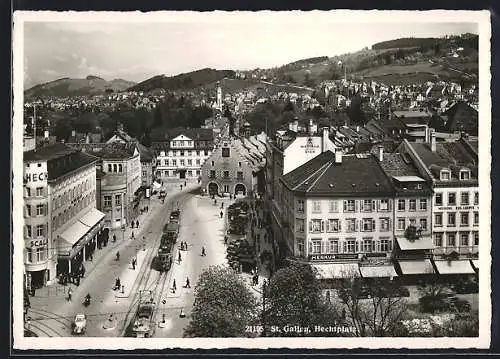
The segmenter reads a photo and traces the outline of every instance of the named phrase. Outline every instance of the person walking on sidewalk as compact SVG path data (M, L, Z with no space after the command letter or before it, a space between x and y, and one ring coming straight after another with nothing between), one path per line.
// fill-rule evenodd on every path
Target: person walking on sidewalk
M70 287L68 290L68 301L71 301L72 299L72 290Z
M116 234L113 234L113 242L116 242Z
M191 288L189 279L187 276L186 281L185 288Z
M175 294L176 288L176 281L177 280L173 279L172 289Z
M132 231L131 235L131 239L135 239L134 231Z
M182 262L181 254L182 253L178 252L178 262L180 265L181 260Z
M220 214L220 218L224 217L223 216L223 211L221 211Z
M139 228L139 222L140 221L136 220L136 228Z
M205 247L204 246L202 247L201 256L206 256Z
M117 250L116 257L116 261L119 261L120 257L120 254Z

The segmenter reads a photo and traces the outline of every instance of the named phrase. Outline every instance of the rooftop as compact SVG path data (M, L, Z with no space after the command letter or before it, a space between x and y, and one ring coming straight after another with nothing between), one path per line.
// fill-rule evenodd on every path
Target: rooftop
M308 162L282 177L282 180L289 189L311 195L321 195L366 196L389 195L393 193L391 182L383 171L375 157L371 154L343 155L341 163L335 163L335 154L329 150L320 154Z
M77 151L75 149L67 145L60 143L56 143L54 144L48 145L37 149L24 152L24 162L45 161L60 157L66 156Z

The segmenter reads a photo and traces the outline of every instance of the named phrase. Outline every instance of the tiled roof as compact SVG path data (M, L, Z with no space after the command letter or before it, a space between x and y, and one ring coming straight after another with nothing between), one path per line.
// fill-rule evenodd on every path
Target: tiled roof
M320 154L311 160L282 177L282 180L289 189L311 195L323 195L364 196L391 195L393 192L391 182L383 171L375 157L371 154L357 155L342 155L342 163L335 163L335 154L329 150Z
M157 142L162 142L169 141L178 136L182 134L190 138L194 141L212 141L214 138L213 131L212 129L198 128L189 128L177 127L179 128L168 129L162 132L158 131L151 135L151 140Z
M107 144L103 143L89 144L78 144L74 145L78 148L81 148L83 152L89 153L102 159L126 159L132 157L136 148L136 143L124 143L114 142Z
M149 162L153 160L154 156L152 151L147 147L138 142L137 143L136 145L140 155L140 160L144 162Z
M46 161L51 159L61 157L77 151L75 149L65 144L59 143L48 145L35 150L32 150L24 152L24 161Z

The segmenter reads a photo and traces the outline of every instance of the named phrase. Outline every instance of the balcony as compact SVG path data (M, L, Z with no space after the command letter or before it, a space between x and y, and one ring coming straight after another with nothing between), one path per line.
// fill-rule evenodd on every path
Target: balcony
M433 254L439 256L445 256L449 255L454 252L460 255L461 256L473 256L479 253L479 247L477 246L463 246L461 247L447 247L441 248L443 247L433 249Z

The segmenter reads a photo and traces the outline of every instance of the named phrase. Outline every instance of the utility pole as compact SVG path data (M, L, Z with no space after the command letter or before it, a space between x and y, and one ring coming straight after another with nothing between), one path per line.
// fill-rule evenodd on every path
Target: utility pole
M262 336L265 337L267 336L266 325L266 297L267 281L264 279L262 287Z
M32 128L33 126L34 145L34 151L36 151L37 142L36 131L36 103L34 103L33 106L33 123Z

